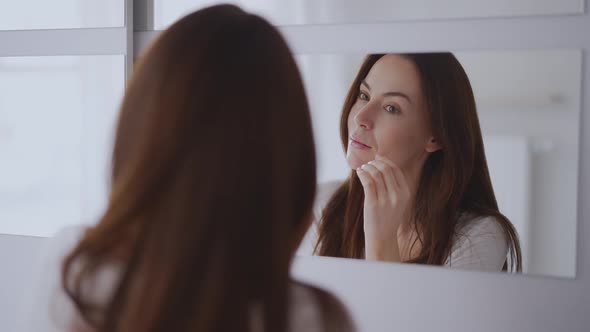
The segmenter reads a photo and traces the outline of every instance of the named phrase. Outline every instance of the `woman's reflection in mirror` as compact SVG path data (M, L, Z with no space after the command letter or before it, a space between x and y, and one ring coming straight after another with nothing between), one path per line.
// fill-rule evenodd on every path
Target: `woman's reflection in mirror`
M367 56L351 86L345 100L340 122L341 139L351 173L344 182L320 184L314 212L314 224L300 250L318 255L384 261L418 263L488 271L521 271L521 255L518 236L511 222L499 211L489 175L473 91L466 73L452 53L425 53L421 54L375 54Z

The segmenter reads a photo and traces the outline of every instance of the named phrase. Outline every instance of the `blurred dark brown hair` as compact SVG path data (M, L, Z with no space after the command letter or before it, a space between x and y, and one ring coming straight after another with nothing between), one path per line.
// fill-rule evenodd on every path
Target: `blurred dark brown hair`
M252 307L258 308L264 331L283 331L288 327L289 295L289 268L296 248L308 226L316 181L315 154L308 106L299 72L288 47L278 31L263 19L230 5L220 5L197 11L183 18L162 33L138 63L122 104L113 153L112 186L108 208L97 225L89 229L64 262L62 274L63 287L93 331L125 332L170 331L250 331ZM86 290L102 269L111 266L119 266L119 278L107 303L96 304ZM312 289L322 307L327 327L338 327L348 318L337 301L325 292Z
M419 243L419 254L409 262L442 265L450 254L456 229L462 226L458 217L462 213L470 213L476 216L490 216L495 218L503 228L508 240L509 256L503 270L521 271L521 251L517 233L510 221L499 212L488 170L474 96L468 77L458 60L450 53L419 53L415 54L400 54L415 64L421 77L422 90L426 99L433 135L443 148L431 154L423 167L415 204L415 209L411 227L417 235L411 247ZM363 202L364 198L362 184L353 170L350 175L332 196L324 210L319 227L319 237L314 250L320 255L353 258L364 258ZM348 146L348 119L350 111L358 96L359 87L373 66L384 54L373 54L366 57L350 88L344 104L340 122L341 139L345 152Z

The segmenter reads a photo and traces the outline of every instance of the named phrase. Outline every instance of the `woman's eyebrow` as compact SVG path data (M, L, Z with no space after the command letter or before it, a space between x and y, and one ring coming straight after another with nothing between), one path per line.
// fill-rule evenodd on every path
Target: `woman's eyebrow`
M382 95L385 96L392 96L405 98L410 103L412 102L408 95L405 94L401 92L391 91L393 92L387 92ZM362 80L361 83L363 85L369 90L371 90L370 85L364 80Z
M364 80L363 81L362 79L361 84L366 86L368 90L372 90L371 89L368 83Z
M408 102L411 103L411 99L405 94L401 92L386 92L388 93L384 93L383 96L393 96L402 97L406 99L407 99Z

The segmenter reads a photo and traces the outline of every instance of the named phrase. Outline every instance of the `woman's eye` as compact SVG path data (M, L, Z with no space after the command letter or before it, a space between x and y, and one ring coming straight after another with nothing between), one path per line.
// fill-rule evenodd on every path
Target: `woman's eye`
M369 99L368 95L362 92L360 92L358 98L362 100L369 100Z
M387 105L385 108L387 112L392 113L400 113L400 110L396 107L391 105Z

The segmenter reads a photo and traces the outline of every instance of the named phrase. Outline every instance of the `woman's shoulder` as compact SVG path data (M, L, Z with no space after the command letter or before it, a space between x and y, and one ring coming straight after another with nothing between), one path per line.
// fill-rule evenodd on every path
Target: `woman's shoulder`
M325 290L299 282L293 282L291 288L291 306L289 318L290 324L290 331L351 331L353 327L349 312L338 298Z
M489 271L500 271L505 263L508 252L508 238L500 221L494 216L484 216L466 212L461 215L455 231L451 253L447 260L446 265L459 268Z
M465 212L460 215L455 234L460 237L465 236L471 237L476 236L496 236L505 237L505 232L499 219L496 216L480 215L470 212Z

